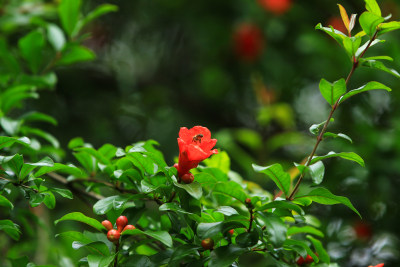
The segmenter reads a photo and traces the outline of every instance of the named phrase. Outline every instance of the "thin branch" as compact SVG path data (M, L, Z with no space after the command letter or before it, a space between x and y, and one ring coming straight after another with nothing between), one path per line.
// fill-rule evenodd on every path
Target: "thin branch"
M7 181L11 183L15 186L17 186L32 190L37 193L39 193L39 191L38 190L26 185L22 183L19 183L9 179L2 177L0 177L0 179Z
M306 164L305 165L307 168L311 163L311 161L319 145L323 138L324 133L325 133L328 126L333 115L333 114L339 105L339 104L341 97L339 97L333 106L323 127L317 138L316 144L315 144L313 149L309 156ZM376 38L378 33L377 29L374 34L371 38L366 47L363 51L358 58L354 57L353 58L353 63L352 68L348 75L346 79L346 84L348 83L354 72L357 68L359 65L359 61L358 60L363 57L366 52ZM303 171L298 180L293 190L287 199L288 200L293 200L294 197L297 192L300 185L304 177L305 173L305 171Z

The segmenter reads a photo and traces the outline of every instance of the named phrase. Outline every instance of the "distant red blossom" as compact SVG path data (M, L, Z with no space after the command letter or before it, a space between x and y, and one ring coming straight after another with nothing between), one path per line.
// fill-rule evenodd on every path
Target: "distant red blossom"
M367 267L383 267L384 265L384 263L379 263L381 264L378 264L374 266L371 265Z
M180 153L179 154L179 160L178 164L173 165L178 169L178 176L181 177L189 172L192 168L196 168L200 162L206 159L212 155L218 153L218 149L212 149L215 145L217 141L216 139L211 139L211 132L205 127L199 126L195 126L189 130L185 127L181 127L179 133L178 144Z
M234 38L234 48L237 55L241 60L249 62L256 61L262 53L264 49L264 39L261 31L258 26L250 23L241 23L235 30L233 38Z
M281 15L285 13L291 8L292 4L292 0L258 0L258 2L264 9L273 13L276 15Z
M335 29L345 34L347 33L347 30L341 18L337 17L331 17L327 22L328 26L332 26Z

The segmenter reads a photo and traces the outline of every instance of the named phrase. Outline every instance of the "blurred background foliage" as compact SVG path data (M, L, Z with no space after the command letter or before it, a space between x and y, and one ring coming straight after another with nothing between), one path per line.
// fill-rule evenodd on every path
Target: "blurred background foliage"
M218 140L217 147L228 152L232 161L231 167L246 179L258 183L271 192L275 189L273 183L253 173L251 163L265 165L280 162L288 169L308 155L315 141L308 131L309 125L326 120L329 108L318 91L319 79L335 80L346 77L351 68L351 62L335 41L314 28L320 21L324 26L331 25L340 30L344 28L336 5L338 1L351 13L360 14L364 9L364 1L348 1L314 0L304 1L276 0L242 1L126 0L112 1L88 0L83 3L84 11L106 2L119 6L119 10L89 24L85 29L90 35L83 43L97 54L96 60L71 67L57 67L58 83L55 90L41 92L41 99L28 102L25 109L45 112L58 120L58 126L42 125L44 129L58 138L62 147L66 150L69 139L79 136L98 147L107 142L122 147L141 140L153 139L158 141L168 163L172 165L178 153L176 140L179 127L199 125L207 126ZM341 140L326 140L319 148L319 154L331 151L354 151L363 157L366 163L366 169L344 161L331 160L327 163L324 185L336 194L348 196L363 216L362 222L344 206L321 208L315 204L311 209L327 230L325 241L332 258L343 266L365 266L371 263L386 262L388 266L398 266L400 230L396 221L400 218L398 188L400 188L400 82L390 74L359 68L348 85L355 89L371 79L381 82L394 89L392 93L374 92L361 95L342 105L335 115L332 132L342 132L352 137L354 144ZM1 0L0 5L0 35L14 43L35 24L35 18L39 17L60 24L56 19L55 1L23 0ZM390 55L395 59L391 67L400 71L400 31L386 36L388 42L373 47L368 53L376 55ZM52 232L47 239L36 241L53 252L62 246L66 256L76 254L68 244L55 243ZM393 0L378 1L385 15L391 13L399 21L400 3ZM13 250L8 251L8 257L20 255L38 245L23 241ZM57 204L66 208L59 214L50 214L42 210L46 216L58 218L67 211L75 211L70 202ZM69 258L57 259L51 256L40 259L40 253L35 253L37 262L59 263ZM38 233L28 227L31 222L26 222L23 232L27 233L26 240ZM42 225L48 220L31 216ZM71 153L66 153L63 160L72 161ZM355 31L361 30L357 24Z

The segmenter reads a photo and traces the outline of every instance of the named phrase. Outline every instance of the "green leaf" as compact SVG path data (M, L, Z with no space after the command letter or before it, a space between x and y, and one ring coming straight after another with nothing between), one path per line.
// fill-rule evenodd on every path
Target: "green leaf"
M381 16L381 11L378 4L377 4L376 0L364 0L366 4L366 9L372 13L373 13L378 16Z
M24 163L24 161L22 155L16 154L15 155L9 156L0 156L0 163L2 164L6 164L14 173L17 177L19 176L21 169Z
M57 193L63 197L65 198L72 199L73 199L73 195L71 191L67 189L55 188L51 188L51 191Z
M266 230L268 234L268 239L277 247L281 247L286 239L287 225L278 217L272 214L257 212L258 216L264 223L266 227Z
M79 62L90 61L94 59L95 59L95 55L93 51L92 51L86 47L78 45L68 45L63 48L61 55L61 58L57 60L56 65L60 66L61 65L68 65L73 64Z
M347 36L343 33L337 30L336 30L332 27L323 27L321 23L318 23L320 24L316 25L315 29L324 31L326 33L336 40L341 46L343 43L343 41Z
M227 196L234 198L238 200L243 203L244 203L247 196L242 186L237 183L233 181L229 181L227 182L221 182L216 184L212 190L213 193L221 194Z
M356 162L357 163L362 166L365 167L365 165L364 161L360 156L353 152L344 152L336 153L332 151L327 154L323 156L319 156L313 157L312 161L311 159L311 164L313 164L324 159L335 157L341 157L341 158Z
M322 238L324 237L324 234L319 230L311 226L305 226L301 227L293 226L287 230L287 235L290 236L297 234L302 234L306 233L315 235Z
M344 95L343 96L340 100L340 104L341 103L352 96L363 92L374 90L385 90L389 92L391 91L391 88L388 87L378 82L372 81L370 82L369 82L365 85L359 88L351 90Z
M38 73L40 69L42 62L43 55L42 54L45 43L44 35L43 35L42 31L38 30L34 30L19 40L18 44L22 57L27 61L31 71L34 73Z
M388 32L400 29L400 22L398 21L390 21L392 22L383 23L379 25L380 31L379 29L378 35L381 35Z
M123 196L117 195L115 196L111 196L97 201L93 208L94 213L100 215L105 214L112 209L118 210L123 209L124 205L129 201L131 197L129 196Z
M90 242L81 243L80 241L73 241L72 246L73 249L77 250L84 247L85 248L87 248L91 253L95 253L100 255L102 256L106 256L110 255L109 249L105 243L100 241Z
M245 232L238 235L235 239L237 245L243 248L251 247L257 244L260 238L257 232L258 231L252 231L250 232Z
M4 149L3 148L12 146L14 143L18 143L23 145L25 146L29 146L30 144L30 139L26 137L19 138L4 136L0 136L0 149Z
M258 211L264 211L270 209L285 209L292 210L296 212L301 215L304 215L304 213L303 209L294 203L284 200L275 200L271 202L270 202L259 207L256 207L255 210Z
M80 169L73 165L66 165L59 163L54 163L54 165L50 167L41 167L34 175L35 177L39 177L45 174L56 171L73 175L76 177L84 177L86 176Z
M25 164L38 167L50 167L54 166L54 164L53 160L49 157L45 156L47 157L45 157L41 160L35 163L25 163Z
M187 256L192 255L200 256L198 251L200 247L192 244L184 244L176 248L171 256L169 261L168 266L176 266L171 263L181 260Z
M87 15L83 20L79 22L78 27L78 31L84 26L91 21L105 14L118 11L118 6L109 4L102 4L89 13Z
M356 210L352 204L348 199L348 198L340 196L337 196L331 193L328 189L320 187L313 190L306 195L296 197L293 201L298 201L298 200L302 201L303 198L322 204L329 205L339 204L339 203L343 204L348 207L361 217L360 213Z
M377 69L381 70L393 75L398 78L400 78L400 74L396 71L397 70L391 69L385 66L382 62L374 60L362 61L361 59L361 66Z
M4 196L0 195L0 206L6 207L10 209L13 209L14 207L12 203L6 198Z
M326 132L325 132L323 136L325 138L331 137L336 138L338 138L339 137L348 141L351 143L353 142L351 138L347 135L342 133L334 134L336 133Z
M30 85L18 85L16 86L10 87L2 94L0 103L1 109L1 111L5 114L7 114L10 110L14 108L19 107L22 105L22 101L28 98L38 98L39 96L38 94L34 92L36 88Z
M81 1L79 0L62 0L61 3L58 8L59 17L60 17L62 25L65 31L68 33L69 37L72 37L72 35L78 22L80 11Z
M362 58L363 61L374 60L384 60L393 61L393 58L392 58L388 56L374 56L370 57L366 57Z
M330 257L329 255L323 247L322 242L318 240L311 236L307 235L306 237L312 242L315 249L316 253L318 253L318 256L321 261L326 263L329 264L330 262Z
M42 130L37 128L33 128L26 126L22 126L21 128L21 132L26 135L35 135L44 139L50 143L53 147L58 148L60 147L58 140L52 135Z
M359 47L360 47L362 39L361 37L346 37L343 41L343 45L347 53L351 59L354 57L357 52Z
M126 230L121 234L122 236L129 235L143 234L153 238L161 242L167 246L168 247L172 247L173 245L172 239L168 232L164 231L149 231L151 230L142 231L138 229L133 229L135 230Z
M56 205L55 195L50 192L45 192L44 194L45 196L43 202L49 209L54 209Z
M4 117L0 118L0 125L5 132L7 134L12 136L13 135L17 135L18 132L22 123L22 121L18 120L13 120L7 117Z
M328 103L332 106L333 106L340 97L345 93L346 93L346 83L344 79L343 78L333 83L331 83L324 79L321 79L319 86L320 91L322 95Z
M3 231L8 235L15 240L19 240L21 232L20 233L19 227L16 223L15 225L11 220L0 220L0 232L1 230Z
M370 36L370 37L374 35L377 30L378 25L383 22L384 22L384 18L383 18L379 15L369 12L365 12L363 13L362 13L359 19L359 22L362 28L366 34Z
M265 167L259 166L255 164L251 165L253 166L254 171L266 174L268 177L272 179L279 188L285 195L285 196L289 194L288 193L290 188L290 175L284 171L281 165L279 164L275 164Z
M196 182L196 181L189 184L182 184L176 183L174 180L174 184L175 186L183 189L194 198L199 199L202 197L202 188L200 184L201 183Z
M57 120L52 117L46 114L40 112L34 111L27 113L19 118L25 121L36 121L47 122L54 125L57 125Z
M193 214L193 213L185 211L185 210L180 207L179 207L177 203L165 203L159 207L159 210L162 211L174 211L179 213L188 214Z
M84 141L81 137L78 137L71 139L68 144L68 148L70 149L74 149L75 148L84 146Z
M231 265L239 256L248 251L248 249L246 248L241 248L235 245L231 244L227 246L225 246L219 247L213 250L210 255L210 259L209 266L213 266L224 267L231 266Z
M228 155L225 151L222 151L212 157L207 159L203 161L208 167L215 168L219 169L227 175L230 170L230 159Z
M89 266L90 267L105 267L110 266L110 265L113 261L115 257L114 255L109 256L93 255L88 255L87 258Z
M29 197L30 195L29 202L30 206L32 207L36 207L43 203L44 199L46 195L41 193L30 192Z
M318 161L320 162L317 162L308 166L310 175L314 184L319 184L323 181L325 170L324 163L323 165L322 161Z
M236 211L237 210L229 206L219 206L221 207L217 207L219 208L214 211L217 212L224 214L226 216L238 215L240 214Z
M63 216L63 217L55 221L55 224L57 224L62 221L70 220L77 221L87 224L90 226L91 226L99 231L105 231L106 229L100 222L92 218L88 217L83 214L79 212L73 212Z
M57 52L61 51L64 48L66 41L63 31L55 24L54 24L51 23L47 24L47 37L49 42Z

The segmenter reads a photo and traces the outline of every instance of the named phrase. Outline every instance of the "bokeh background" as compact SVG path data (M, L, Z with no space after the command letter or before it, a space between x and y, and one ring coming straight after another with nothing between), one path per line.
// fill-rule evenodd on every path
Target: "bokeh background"
M63 160L74 161L67 147L69 139L79 136L97 148L106 142L122 147L141 140L153 139L158 141L168 163L172 165L178 153L176 139L180 126L206 125L218 140L217 147L228 152L232 162L231 168L248 180L255 181L272 192L276 189L273 183L253 173L251 163L265 165L280 162L287 169L293 168L293 162L301 162L310 152L315 141L308 130L311 124L323 122L329 113L329 107L320 94L317 86L321 78L331 81L346 77L351 68L351 61L334 40L314 28L320 21L324 26L331 25L340 30L345 28L340 19L337 1L351 13L361 14L364 9L364 1L300 0L251 1L117 0L88 0L83 3L84 11L106 2L119 6L119 11L105 16L89 25L85 30L92 35L84 43L98 55L96 61L57 69L58 81L56 90L42 92L40 99L30 102L27 108L45 112L58 119L58 126L47 126L46 130L58 138L66 153ZM382 82L393 89L392 93L374 92L360 95L343 104L335 115L330 131L347 133L353 140L353 144L343 140L326 140L317 151L322 154L331 151L354 151L362 156L367 164L365 168L340 160L327 161L324 185L337 195L347 196L363 216L362 220L344 206L321 207L316 204L308 210L319 218L326 233L325 242L333 260L339 262L341 266L364 266L385 262L387 266L399 266L400 172L400 81L389 74L359 67L347 87L355 89L372 80ZM400 71L400 32L393 32L384 36L387 41L368 50L368 55L389 55L395 59L387 65ZM399 20L400 2L392 0L378 1L385 15L391 13L394 20ZM0 18L1 32L7 34L4 18ZM66 203L65 210L76 211L76 206ZM64 213L48 215L60 218ZM46 260L55 261L50 255ZM356 24L355 32L361 28Z

